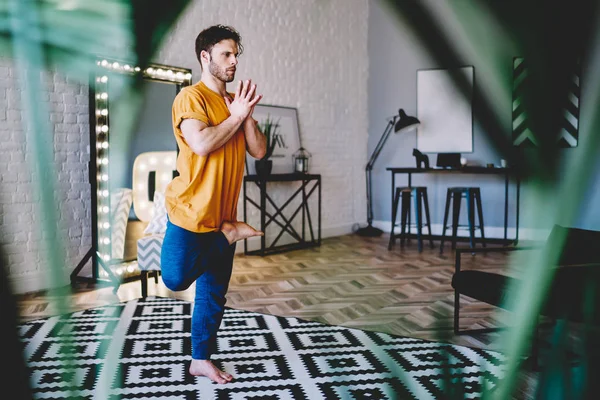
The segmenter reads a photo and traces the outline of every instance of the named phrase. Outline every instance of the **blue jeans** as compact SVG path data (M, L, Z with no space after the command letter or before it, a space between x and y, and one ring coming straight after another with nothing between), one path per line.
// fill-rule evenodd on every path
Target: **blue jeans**
M208 360L216 351L217 332L220 326L226 301L226 295L232 271L235 243L231 246L222 232L195 233L182 228L168 221L166 231L161 250L161 271L164 284L172 291L181 291L187 289L195 280L196 286L194 307L192 317L191 339L193 359Z

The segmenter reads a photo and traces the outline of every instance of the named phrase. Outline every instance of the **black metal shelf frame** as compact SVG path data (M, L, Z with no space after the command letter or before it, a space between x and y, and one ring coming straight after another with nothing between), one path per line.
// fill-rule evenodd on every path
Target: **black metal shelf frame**
M321 175L292 173L294 174L274 174L264 177L253 175L244 176L243 187L244 219L247 223L248 205L255 207L260 213L260 230L266 234L260 238L261 242L260 250L248 250L248 239L244 240L244 254L249 255L267 255L292 250L320 246L321 242ZM301 182L300 187L296 190L279 206L269 194L267 188L270 182ZM317 213L316 236L309 201L316 191L317 195L318 209ZM275 238L267 246L267 229L272 223L281 228ZM252 199L248 195L247 186L248 182L253 182L259 189L259 200ZM301 202L292 212L289 218L285 216L284 212L298 196L301 196ZM288 233L296 242L277 245L284 233ZM292 225L296 218L302 218L302 228L300 233ZM267 211L267 204L274 208L274 212Z

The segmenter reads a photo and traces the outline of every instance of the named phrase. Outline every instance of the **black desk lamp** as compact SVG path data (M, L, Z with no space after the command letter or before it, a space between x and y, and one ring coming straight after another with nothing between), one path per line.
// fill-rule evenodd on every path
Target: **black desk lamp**
M366 169L367 201L367 216L368 226L357 230L356 233L361 236L367 236L371 237L380 236L383 232L383 231L372 226L373 216L372 204L371 173L374 163L382 149L392 130L396 133L409 131L415 128L421 123L417 118L406 114L403 109L400 109L398 115L394 115L387 125L382 135L367 164Z

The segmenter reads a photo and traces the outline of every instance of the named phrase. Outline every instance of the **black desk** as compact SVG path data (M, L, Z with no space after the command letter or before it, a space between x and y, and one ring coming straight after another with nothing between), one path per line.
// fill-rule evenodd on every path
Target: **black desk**
M321 242L321 175L292 173L293 174L272 174L266 177L260 177L256 175L245 175L243 183L244 220L247 222L247 204L254 206L260 211L260 230L266 234L261 237L261 246L259 250L248 251L247 240L244 240L244 253L249 255L256 254L263 255L303 248L320 246ZM269 182L301 182L300 187L288 197L286 201L280 206L269 196L267 188ZM316 190L318 199L317 234L315 238L313 222L308 201ZM272 223L279 225L280 231L274 240L267 246L267 227ZM293 212L289 219L283 214L284 210L300 193L302 197L300 204ZM250 198L247 193L247 182L253 182L259 188L260 196L258 202ZM280 238L286 232L294 238L296 242L283 245L276 245ZM299 234L292 225L293 220L301 214L302 222L302 230ZM267 202L274 208L275 212L271 213L266 211ZM306 238L308 232L311 239Z
M497 175L504 175L505 179L505 195L504 218L504 235L503 244L512 243L516 244L518 240L520 189L520 181L518 176L511 168L500 168L472 167L467 166L459 169L448 169L434 168L424 169L412 167L388 168L386 169L391 172L392 178L392 207L393 203L395 186L395 178L396 174L408 174L408 186L412 186L412 174L421 173L437 173L446 174L450 173L459 174L474 174ZM516 181L516 226L515 224L516 231L515 238L510 240L507 236L508 220L508 209L509 187L510 176L514 176Z

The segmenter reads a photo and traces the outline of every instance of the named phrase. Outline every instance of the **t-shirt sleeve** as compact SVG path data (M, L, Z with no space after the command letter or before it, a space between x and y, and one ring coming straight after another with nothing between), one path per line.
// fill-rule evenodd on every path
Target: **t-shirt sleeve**
M172 111L173 113L173 120L176 127L179 127L182 121L189 118L198 120L208 125L209 121L206 109L206 104L203 98L187 90L182 90L176 97L173 103Z

